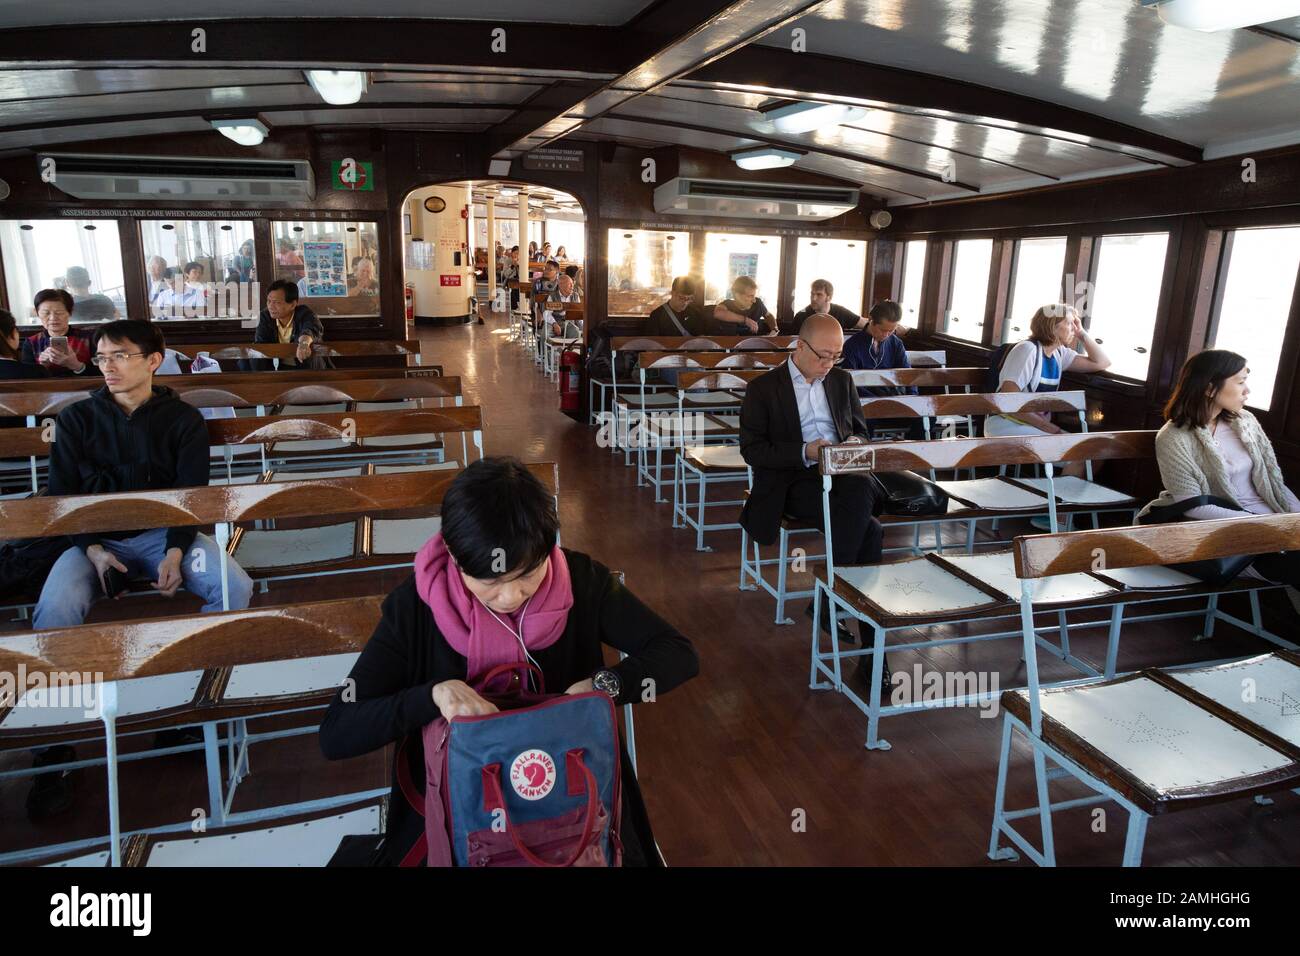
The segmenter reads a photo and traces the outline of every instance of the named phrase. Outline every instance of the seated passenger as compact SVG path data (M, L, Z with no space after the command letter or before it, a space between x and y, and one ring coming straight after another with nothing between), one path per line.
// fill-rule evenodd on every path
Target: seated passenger
M44 378L46 373L39 365L27 364L22 361L22 340L14 316L6 310L0 309L0 380ZM15 425L24 425L23 419L17 418L8 423ZM0 419L1 425L8 419Z
M184 281L175 283L159 294L155 303L154 312L156 319L179 319L201 317L204 313L207 300L207 290L203 282L204 266L200 263L191 261L186 263L184 269Z
M1084 327L1076 311L1070 305L1059 304L1040 307L1031 319L1029 339L1018 343L1006 352L999 374L999 392L1050 392L1058 390L1064 373L1068 368L1080 372L1098 372L1110 367L1111 361ZM1052 423L1050 414L1022 412L1015 415L988 415L983 429L986 437L1026 436L1064 433L1064 429ZM1062 468L1064 474L1081 477L1085 474L1083 462L1074 462ZM1081 340L1088 354L1080 355L1074 348L1075 340Z
M166 260L161 256L155 255L150 257L147 264L146 287L148 302L152 311L160 296L170 288L170 277Z
M487 715L499 709L472 687L496 665L531 660L542 671L548 693L606 692L617 705L641 702L646 686L659 696L698 674L698 658L689 641L638 600L608 569L585 554L557 547L559 524L552 495L517 459L490 457L470 464L448 489L442 505L442 529L416 555L414 572L384 602L381 620L340 691L329 706L318 734L327 759L351 758L403 742L412 778L421 790L426 780L421 729L436 719ZM622 757L623 800L621 830L625 866L660 864L635 774L624 750ZM423 835L424 821L403 796L394 773L382 858L389 866L402 860ZM601 645L623 650L629 657L607 668Z
M738 276L732 284L731 297L717 304L713 314L719 334L742 335L776 335L778 331L777 320L757 296L757 282L749 276Z
M66 270L65 277L67 291L72 295L74 306L71 311L74 321L86 323L110 321L119 317L118 309L110 298L102 294L90 292L91 279L88 270L81 266L71 266Z
M558 264L551 259L544 263L542 276L532 280L532 287L531 299L534 311L535 328L540 327L543 320L543 304L556 289L560 273Z
M59 289L43 289L34 298L36 316L46 331L28 337L22 344L21 360L27 364L41 367L45 376L62 377L77 375L94 375L97 371L91 362L91 343L89 338L69 328L74 305L73 298L67 291Z
M841 326L833 317L818 315L804 321L795 351L786 362L749 383L739 416L740 451L753 473L753 486L741 514L740 523L757 544L775 544L784 514L807 526L824 528L821 478L818 466L820 448L830 444L868 441L869 431L850 374L834 367L842 359L843 337ZM833 557L837 566L873 565L881 560L883 528L874 515L874 494L866 475L836 475L830 496ZM829 605L823 605L821 627L829 633ZM868 681L871 667L865 657L858 678ZM890 683L887 663L884 669L884 687ZM852 640L844 630L840 640ZM805 613L812 617L812 602Z
M348 289L347 296L379 296L379 283L376 277L374 263L368 258L363 257L358 260L355 267L355 284Z
M562 245L558 247L555 253L555 259L559 262L567 262L567 251L565 246Z
M794 334L798 334L799 329L807 318L814 314L829 314L840 323L846 335L851 332L863 329L867 323L862 317L845 307L832 303L833 285L828 279L817 279L812 282L811 287L810 305L795 315L794 324Z
M1156 455L1164 490L1138 514L1138 524L1187 519L1201 520L1300 512L1300 500L1287 486L1272 445L1255 416L1244 407L1249 396L1247 359L1229 350L1205 350L1186 360L1174 391L1164 409L1165 423L1156 436ZM1258 555L1250 568L1264 579L1300 589L1300 550Z
M296 283L281 279L272 283L267 293L265 309L260 313L254 337L254 343L297 343L294 361L281 361L281 367L325 367L329 363L321 357L312 357L312 343L323 341L324 333L322 322L309 307L299 302L299 290ZM269 360L257 359L253 361L253 370L264 370L273 367Z
M581 293L574 285L573 281L568 275L559 275L556 288L547 299L547 305L554 303L581 302ZM581 336L582 320L572 321L565 318L566 313L562 310L553 311L548 307L544 314L544 318L551 335L559 336L563 333L565 326L577 327L577 336Z
M658 337L703 336L707 334L707 322L701 308L694 304L696 289L694 280L688 276L679 276L673 279L669 298L650 313L640 331L647 336Z
M891 300L883 300L872 307L866 329L850 337L845 344L843 368L868 370L910 368L905 345L896 333L902 314L900 306ZM905 430L908 440L922 440L925 436L922 421L918 418L901 418L897 419L867 419L873 438L878 430ZM906 394L917 394L916 387L874 386L860 386L857 393L862 397L887 397Z

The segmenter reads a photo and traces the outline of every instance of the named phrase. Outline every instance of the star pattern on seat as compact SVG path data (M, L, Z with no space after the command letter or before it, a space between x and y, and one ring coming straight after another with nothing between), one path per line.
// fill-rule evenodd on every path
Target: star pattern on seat
M898 591L907 597L917 593L926 594L931 593L929 588L924 582L918 581L909 581L896 577L886 586L892 590Z
M1152 744L1166 748L1175 753L1182 754L1182 750L1171 741L1175 738L1189 734L1190 730L1161 726L1144 712L1139 711L1131 720L1123 720L1108 716L1104 719L1129 731L1127 743L1140 744Z
M1300 699L1282 690L1279 698L1261 696L1258 700L1278 707L1280 716L1287 717L1295 717L1300 716Z

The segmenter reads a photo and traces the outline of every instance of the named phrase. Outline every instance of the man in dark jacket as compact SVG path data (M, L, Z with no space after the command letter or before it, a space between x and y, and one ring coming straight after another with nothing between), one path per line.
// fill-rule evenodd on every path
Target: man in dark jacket
M699 306L695 305L696 289L694 281L688 276L678 276L673 280L669 299L651 312L640 331L647 336L664 337L689 336L703 336L707 334L708 322Z
M741 524L758 544L775 544L783 514L803 524L824 528L821 482L818 463L821 446L867 440L868 428L850 374L833 366L842 358L843 336L839 322L829 315L813 315L804 322L795 351L787 362L749 384L740 413L740 446L742 455L753 471L753 487L741 514ZM830 495L832 554L837 567L879 563L882 552L883 529L874 516L874 497L866 475L836 475ZM829 608L823 605L821 621L829 632Z
M99 331L92 360L103 369L106 384L87 400L72 404L57 416L50 456L48 490L51 495L111 493L208 485L210 461L207 429L202 416L167 387L153 386L153 375L165 356L162 336L150 322L123 320L105 324ZM94 600L106 592L105 576L111 568L126 575L147 575L159 592L171 598L182 584L205 601L203 611L222 610L221 550L211 538L187 527L77 535L53 567L32 617L36 629L80 625ZM246 608L253 588L248 576L227 557L230 609Z
M901 307L893 300L882 300L871 307L867 328L850 337L845 344L843 368L853 370L873 370L906 369L911 367L905 344L896 332L902 317ZM885 429L905 432L905 437L912 440L922 440L925 436L920 418L904 419L875 419L870 424L873 436L877 430ZM917 387L864 386L857 388L860 397L891 397L897 395L917 394Z
M321 321L309 307L299 302L299 291L295 282L281 279L272 283L267 292L266 308L260 312L254 338L254 343L267 343L296 344L295 362L281 363L281 367L296 365L303 367L326 367L324 358L312 358L312 344L324 340L324 330ZM265 370L273 367L269 360L253 360L252 370Z

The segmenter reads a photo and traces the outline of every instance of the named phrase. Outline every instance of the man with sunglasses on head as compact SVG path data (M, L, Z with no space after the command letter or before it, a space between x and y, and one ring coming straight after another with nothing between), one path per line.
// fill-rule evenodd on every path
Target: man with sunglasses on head
M749 383L740 413L740 449L753 472L753 486L741 515L741 524L759 545L776 543L783 515L793 519L799 524L824 528L821 479L818 466L820 449L826 445L868 441L869 431L850 373L835 367L842 360L844 340L841 324L829 314L815 314L804 320L794 352L786 362ZM829 497L834 562L838 567L874 564L881 560L883 528L874 515L874 495L865 475L836 475ZM830 634L829 603L822 603L821 626ZM870 664L864 657L858 671L858 680L869 680ZM852 640L848 631L841 626L840 640ZM884 685L889 687L889 669L884 667ZM806 613L812 617L813 606L810 601Z

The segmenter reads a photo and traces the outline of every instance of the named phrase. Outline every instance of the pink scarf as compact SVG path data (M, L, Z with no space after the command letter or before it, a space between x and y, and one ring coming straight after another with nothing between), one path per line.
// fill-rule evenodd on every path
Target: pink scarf
M468 683L472 684L497 665L527 660L518 639L501 621L518 630L522 619L524 645L530 653L548 647L558 639L565 629L569 611L574 602L567 560L557 544L551 551L549 568L538 590L521 610L513 614L495 616L468 591L440 533L430 539L417 555L414 563L417 592L431 610L438 628L454 650L468 659Z

